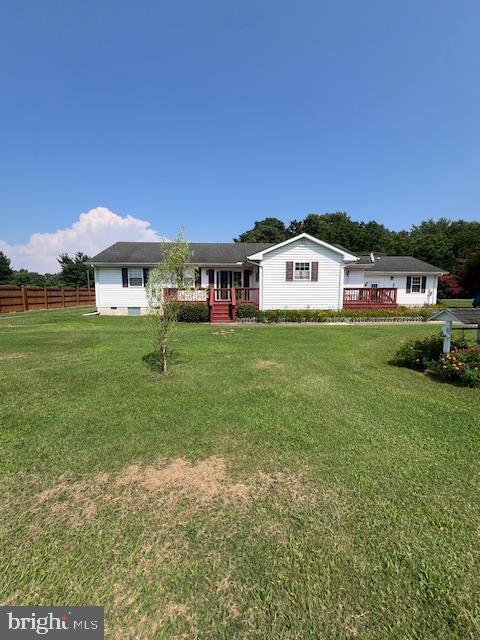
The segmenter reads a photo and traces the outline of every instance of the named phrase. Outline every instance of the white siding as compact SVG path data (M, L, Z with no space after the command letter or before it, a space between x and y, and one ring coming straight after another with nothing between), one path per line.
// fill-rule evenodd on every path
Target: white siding
M347 265L345 268L345 278L344 283L345 287L363 287L365 280L365 275L364 270L360 269L350 269Z
M147 308L147 299L144 287L122 287L122 271L121 267L95 267L95 281L96 301L97 309L104 313L112 312L116 312L110 308L115 307L125 309L125 313L127 307L139 307L143 309Z
M341 255L329 249L316 244L307 239L301 239L265 254L262 264L262 280L261 309L299 309L303 308L322 309L338 309L341 302L343 259ZM318 282L296 280L286 281L286 261L299 262L318 262Z
M378 287L397 287L397 302L399 305L412 306L422 306L426 304L435 304L437 300L437 296L438 276L426 276L426 288L424 293L406 293L406 287L407 275L399 274L394 274L369 271L364 275L368 287L373 283L377 283ZM412 276L417 275L422 276L422 274L411 273Z

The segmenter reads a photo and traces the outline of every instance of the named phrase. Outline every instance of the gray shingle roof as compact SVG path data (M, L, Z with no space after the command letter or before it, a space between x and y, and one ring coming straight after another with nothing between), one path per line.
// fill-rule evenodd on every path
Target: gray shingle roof
M244 263L249 256L275 245L271 243L189 243L191 254L191 263L196 265L209 264L229 264ZM118 242L91 258L89 262L93 264L140 265L156 265L161 259L163 246L169 243L143 242ZM446 273L442 269L410 256L377 256L373 265L369 256L359 256L359 261L353 264L363 265L371 271L391 273ZM348 251L339 245L334 245L343 250Z
M480 324L480 309L474 308L449 308L435 314L428 320L448 320L457 321L463 324Z
M272 243L189 243L191 254L191 264L232 264L245 262L248 256L272 246ZM89 262L95 264L124 264L153 265L158 263L161 259L163 246L169 243L141 242L118 242L91 258Z
M370 267L370 271L386 273L433 273L446 273L446 270L435 266L411 256L383 256L375 255L375 263L371 263L370 256L360 256L359 261L355 264L363 264Z

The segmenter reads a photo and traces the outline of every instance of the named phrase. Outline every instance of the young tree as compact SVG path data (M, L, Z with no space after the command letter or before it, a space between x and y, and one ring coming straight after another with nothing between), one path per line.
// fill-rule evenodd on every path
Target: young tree
M10 260L4 253L0 251L0 284L9 284L12 278L13 272L10 266Z
M178 311L178 304L174 296L164 294L164 288L179 289L192 287L194 283L194 272L189 267L190 251L181 229L173 242L161 244L161 252L160 261L156 268L150 270L148 282L146 289L148 302L148 315L153 338L155 352L158 358L159 369L166 374L170 358L171 344L171 337L177 321Z

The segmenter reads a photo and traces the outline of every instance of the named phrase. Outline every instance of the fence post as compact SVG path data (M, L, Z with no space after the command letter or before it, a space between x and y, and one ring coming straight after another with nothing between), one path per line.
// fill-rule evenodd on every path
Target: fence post
M48 296L47 287L44 287L44 292L45 308L48 309Z
M62 294L62 298L63 308L65 308L65 296L64 287L61 288Z
M79 288L77 285L76 290L77 306L80 306L80 299Z
M26 311L28 310L28 302L25 288L22 284L22 294L23 310Z

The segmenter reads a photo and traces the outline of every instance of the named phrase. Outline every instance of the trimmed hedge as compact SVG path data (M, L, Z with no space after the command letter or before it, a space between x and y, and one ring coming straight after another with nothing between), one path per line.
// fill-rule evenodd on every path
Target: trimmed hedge
M261 323L270 323L291 322L295 323L310 322L327 322L345 319L351 319L355 321L357 319L393 319L410 318L425 321L436 312L444 308L443 306L428 306L416 308L404 307L400 306L393 309L371 309L359 310L343 309L338 311L332 310L316 310L312 309L300 310L296 310L279 309L263 311L252 309L253 305L240 305L237 310L237 318L242 319L253 319ZM249 309L244 309L244 307L249 307Z
M204 303L178 303L177 318L178 322L199 323L209 321L209 311L208 306Z
M238 305L236 309L236 317L240 319L246 318L251 319L255 318L257 311L255 305L246 303L241 303L243 304Z

